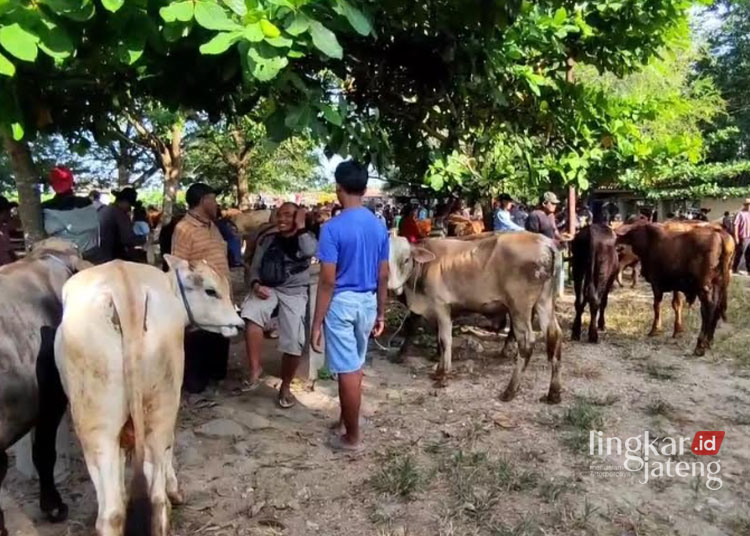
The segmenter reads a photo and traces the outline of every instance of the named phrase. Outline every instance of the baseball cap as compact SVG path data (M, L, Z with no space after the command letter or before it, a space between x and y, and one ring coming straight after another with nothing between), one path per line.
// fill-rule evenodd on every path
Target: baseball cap
M508 194L506 193L504 193L499 196L499 201L503 202L504 201L514 201L512 197Z
M744 202L742 203L745 205L750 205L750 198L745 198Z
M189 208L194 208L199 204L202 198L208 195L218 195L217 191L204 183L198 182L191 185L186 192L186 201Z
M543 202L545 203L556 204L560 204L560 202L557 196L552 192L545 192L543 196Z
M49 178L49 183L55 193L60 194L70 191L74 184L74 180L73 175L70 169L64 166L56 166L50 171Z

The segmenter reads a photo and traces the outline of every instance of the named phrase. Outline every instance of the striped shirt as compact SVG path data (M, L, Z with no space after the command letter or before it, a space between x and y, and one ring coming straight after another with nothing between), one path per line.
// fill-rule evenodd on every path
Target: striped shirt
M188 261L199 261L204 260L219 274L229 279L230 272L228 263L227 246L217 226L212 222L204 219L192 212L188 212L175 228L172 241L172 255Z

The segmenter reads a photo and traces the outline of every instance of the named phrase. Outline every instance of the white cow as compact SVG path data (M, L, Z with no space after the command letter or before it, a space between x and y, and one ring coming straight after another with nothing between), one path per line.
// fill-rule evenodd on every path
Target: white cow
M97 533L101 536L167 534L169 523L169 499L175 503L181 500L172 460L175 427L184 369L183 336L188 325L234 337L244 325L231 303L229 283L203 262L193 264L166 254L170 270L167 274L147 265L115 261L81 272L70 279L63 288L63 318L55 339L55 354L63 385L70 400L72 419L83 449L86 463L95 487L98 501ZM124 487L125 446L132 430L134 439L133 478L127 514Z

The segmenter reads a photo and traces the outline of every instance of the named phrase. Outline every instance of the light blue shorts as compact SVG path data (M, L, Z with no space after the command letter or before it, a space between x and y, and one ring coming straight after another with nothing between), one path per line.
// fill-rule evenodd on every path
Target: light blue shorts
M369 337L374 325L377 314L377 302L375 293L366 293L350 291L344 291L334 295L324 322L325 350L327 366L332 373L343 373L356 372L364 366Z

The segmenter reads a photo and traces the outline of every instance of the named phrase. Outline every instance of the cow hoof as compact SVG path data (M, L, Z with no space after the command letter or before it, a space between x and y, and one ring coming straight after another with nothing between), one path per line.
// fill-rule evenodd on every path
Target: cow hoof
M694 351L694 355L697 356L704 356L705 354L705 349L701 347L697 347Z
M511 391L506 389L500 396L500 400L504 402L508 402L513 400L514 399L516 394L515 391Z
M648 334L649 337L652 337L660 335L663 332L659 329L656 330L652 329Z
M0 528L0 536L9 536L9 534L5 528L3 527L4 528Z
M549 404L559 404L561 401L561 395L560 391L551 391L544 397L540 400Z
M588 340L588 342L593 344L597 344L599 343L599 339L598 334L596 335L589 335Z
M60 503L50 508L50 507L42 509L47 518L49 522L54 523L59 523L66 520L68 516L68 506L61 502Z

